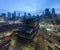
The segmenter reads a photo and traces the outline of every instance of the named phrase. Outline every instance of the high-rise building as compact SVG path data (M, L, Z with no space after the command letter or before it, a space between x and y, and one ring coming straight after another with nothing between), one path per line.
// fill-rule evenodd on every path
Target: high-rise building
M16 18L16 11L14 11L14 15Z
M53 7L52 12L52 17L53 23L56 23L56 20L57 16L55 12L55 9Z
M27 16L25 11L24 16Z
M52 14L55 14L55 9L53 7L52 12Z
M19 18L20 17L20 13L18 13Z
M6 14L4 13L1 14L2 17L6 17Z
M28 14L29 18L31 15L29 12Z
M9 11L7 14L8 19L9 21L12 17L12 15Z
M46 19L51 18L51 14L48 8L46 9L45 10L45 15Z
M57 23L58 24L60 24L60 14L57 14L57 19L56 17Z
M44 21L45 19L45 15L43 11L42 19L40 20Z
M47 9L49 8L45 9L45 14L47 15L49 13L49 9Z
M25 19L27 16L25 11L23 18Z
M16 12L15 10L13 14L12 12L12 19L15 20L16 20Z
M18 13L17 16L17 20L21 19L20 18L20 13Z
M5 21L6 19L6 15L7 14L3 13L2 12L1 17L3 17Z

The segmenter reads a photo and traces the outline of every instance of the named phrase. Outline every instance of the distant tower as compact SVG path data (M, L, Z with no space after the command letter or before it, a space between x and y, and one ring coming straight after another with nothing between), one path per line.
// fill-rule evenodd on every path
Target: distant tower
M25 11L24 16L27 16Z
M17 20L21 19L20 18L20 13L18 13Z
M4 13L1 14L2 17L6 17L6 14Z
M45 9L45 14L47 15L49 13L49 9L47 9L49 8Z
M14 11L14 15L16 18L16 11Z
M6 15L7 14L3 13L1 15L4 19L5 21L6 19Z
M51 22L51 14L48 8L46 9L45 10L45 19L47 22Z
M43 22L45 19L45 15L43 11L42 18Z
M57 18L54 7L52 10L52 17L53 23L56 23L56 16Z
M52 14L55 14L55 9L53 7L52 12Z
M20 13L18 13L19 18L20 17Z
M9 11L7 14L8 20L11 19L12 15Z
M31 14L29 12L27 18L32 18Z
M16 18L16 12L15 10L13 14L12 12L12 18L15 22Z
M25 19L27 16L25 11L23 18Z
M29 18L31 15L29 12L28 14Z
M48 8L46 9L45 10L45 17L46 15L48 19L49 18L51 17L51 14Z

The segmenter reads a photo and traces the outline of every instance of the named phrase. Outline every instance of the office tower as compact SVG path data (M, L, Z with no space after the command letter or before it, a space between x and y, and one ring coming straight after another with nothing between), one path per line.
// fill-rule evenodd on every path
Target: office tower
M55 9L53 7L52 12L52 17L53 23L56 23L57 17L56 12L55 14Z
M16 18L16 12L15 10L13 14L12 12L12 18L15 22Z
M6 17L6 14L4 13L1 14L2 17Z
M51 18L51 14L48 8L46 9L45 10L45 14L46 18Z
M3 17L5 21L6 19L6 13L2 13L1 15L2 19Z
M52 14L55 14L55 10L56 9L52 8Z
M25 19L27 16L25 11L23 18Z
M46 9L45 10L45 17L44 17L46 22L49 23L51 23L51 18L52 20L51 13L48 8Z
M12 17L12 16L11 12L8 12L7 15L9 21Z
M16 18L16 11L14 11L14 15Z
M44 21L45 19L45 15L43 11L42 18L41 20Z
M18 13L19 18L20 17L20 13Z
M18 13L16 17L16 20L20 20L20 13Z
M29 18L31 15L29 12L28 14Z
M27 16L25 11L24 16Z

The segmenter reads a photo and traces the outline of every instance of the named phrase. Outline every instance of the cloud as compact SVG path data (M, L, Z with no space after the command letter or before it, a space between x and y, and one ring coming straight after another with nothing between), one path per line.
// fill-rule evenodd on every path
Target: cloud
M42 10L46 8L57 8L55 9L60 8L59 4L60 6L60 0L0 0L0 9L5 9L9 11L19 10L24 11L31 12L36 11L37 12Z

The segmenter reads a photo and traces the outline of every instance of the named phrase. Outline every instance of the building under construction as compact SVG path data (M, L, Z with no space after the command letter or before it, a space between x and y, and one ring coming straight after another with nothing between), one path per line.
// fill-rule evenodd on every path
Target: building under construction
M32 17L26 18L28 17L24 18L20 20L21 24L18 30L17 31L16 36L17 34L18 39L25 40L23 41L29 40L29 41L34 39L35 35L38 33L39 25L39 19L38 21L36 17L34 17L30 18Z

